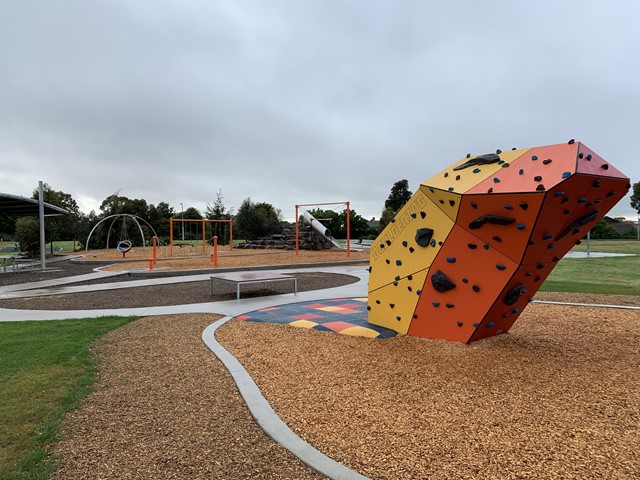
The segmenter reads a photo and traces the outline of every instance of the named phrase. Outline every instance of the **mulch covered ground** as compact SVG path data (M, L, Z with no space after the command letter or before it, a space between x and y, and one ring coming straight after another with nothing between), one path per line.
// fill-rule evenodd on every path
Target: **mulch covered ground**
M640 438L637 433L640 420L640 311L530 304L509 333L469 345L404 337L385 340L358 338L285 326L232 321L219 331L218 340L242 361L280 417L298 434L325 453L371 478L389 479L458 478L640 478ZM251 419L225 370L201 342L201 331L216 318L210 314L143 318L109 334L94 347L102 366L97 389L77 411L68 415L63 428L64 439L54 448L62 463L54 478L318 478L315 474L268 439ZM639 304L636 297L553 294L540 294L539 299L602 303Z

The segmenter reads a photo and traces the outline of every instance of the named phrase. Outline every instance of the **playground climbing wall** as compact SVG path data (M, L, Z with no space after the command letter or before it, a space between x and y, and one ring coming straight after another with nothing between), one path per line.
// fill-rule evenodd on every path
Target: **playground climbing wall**
M630 183L627 177L583 144L572 140L568 143L466 157L422 184L418 190L371 246L368 306L370 323L392 329L400 333L423 337L468 342L507 332L560 259L627 193Z

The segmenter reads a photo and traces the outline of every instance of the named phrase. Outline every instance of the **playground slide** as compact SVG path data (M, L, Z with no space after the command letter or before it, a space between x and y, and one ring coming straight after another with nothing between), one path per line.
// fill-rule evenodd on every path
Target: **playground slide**
M340 243L335 240L332 236L330 230L327 228L319 221L306 211L302 213L304 223L310 225L315 230L323 237L330 241L336 248L342 249L346 249L346 247Z

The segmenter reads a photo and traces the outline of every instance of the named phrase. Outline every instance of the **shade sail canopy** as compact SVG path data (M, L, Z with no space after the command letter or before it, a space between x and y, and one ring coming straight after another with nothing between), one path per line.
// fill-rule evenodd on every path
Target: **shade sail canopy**
M17 216L24 216L39 215L39 204L37 200L20 196L4 193L0 193L0 213ZM45 202L44 205L44 215L57 215L70 213L67 210Z

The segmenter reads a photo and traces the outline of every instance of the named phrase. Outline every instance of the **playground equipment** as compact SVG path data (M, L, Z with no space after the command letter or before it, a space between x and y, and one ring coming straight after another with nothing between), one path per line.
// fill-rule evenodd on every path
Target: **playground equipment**
M201 228L202 254L206 254L207 244L206 228L207 224L218 225L223 225L226 227L224 233L226 237L228 227L228 232L229 250L233 251L233 231L232 220L221 220L199 219L188 219L176 218L170 217L170 246L169 255L173 257L173 247L174 245L173 240L174 222L179 222L183 223L188 222L193 222L200 223ZM211 238L213 243L213 236L218 237L219 241L222 237L214 234Z
M147 225L155 237L158 237L152 226L145 220L135 215L127 214L115 214L106 217L98 222L89 233L86 243L85 251L88 251L89 244L91 237L96 229L104 222L111 219L112 220L108 230L105 248L109 248L111 232L116 221L122 220L119 239L116 245L117 250L122 253L124 258L127 252L131 249L133 244L129 237L128 227L126 223L128 220L133 222L137 226L141 236L143 251L146 251L146 246L144 233L140 224L140 221Z
M350 202L339 202L295 205L296 231L296 256L298 255L299 249L299 207L335 205L346 205L346 221L347 241L346 246L347 256L350 256ZM340 249L346 249L343 245L335 240L331 234L330 230L326 228L323 224L312 216L306 209L303 213L303 221L311 226L315 231L328 240L336 247Z
M371 245L368 306L370 323L392 329L400 333L423 337L469 342L507 332L522 312L557 263L630 189L629 179L586 146L573 140L568 143L475 156L469 155L425 182Z

